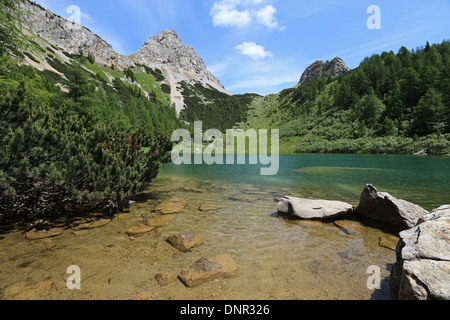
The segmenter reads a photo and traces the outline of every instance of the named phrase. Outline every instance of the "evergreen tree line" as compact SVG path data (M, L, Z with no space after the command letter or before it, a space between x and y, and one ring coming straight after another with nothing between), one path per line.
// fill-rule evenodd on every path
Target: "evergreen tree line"
M444 41L440 44L427 45L411 52L403 46L396 55L393 51L367 57L359 67L337 78L332 77L315 79L304 83L299 88L283 91L279 96L279 113L276 117L284 137L303 137L298 152L353 152L358 151L376 153L397 153L410 152L412 142L429 141L422 146L430 148L432 153L448 152L450 145L448 141L450 130L450 41ZM377 151L375 145L367 146L373 138L382 141ZM387 146L396 139L398 149ZM359 144L352 143L350 148L350 140L359 140Z

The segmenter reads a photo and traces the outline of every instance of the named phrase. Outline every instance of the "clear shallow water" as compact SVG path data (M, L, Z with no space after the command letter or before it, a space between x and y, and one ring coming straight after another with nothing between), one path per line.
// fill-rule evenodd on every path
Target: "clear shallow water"
M280 172L276 177L260 177L258 166L176 166L169 164L164 166L159 177L137 198L139 205L128 214L117 216L104 227L79 233L66 229L62 235L47 241L28 241L20 231L0 235L0 298L12 298L10 289L20 282L35 283L51 281L54 287L44 294L28 292L23 297L37 299L134 299L144 292L154 299L222 300L329 299L361 300L390 298L388 279L391 265L395 262L395 251L379 245L382 238L393 236L353 221L350 235L330 223L287 220L277 215L275 198L285 195L344 200L357 205L360 194L366 183L372 183L380 190L432 209L449 202L449 158L427 158L384 156L297 155L281 157ZM217 280L195 288L186 288L178 279L166 287L159 285L154 276L159 273L169 273L175 276L202 257L210 258L223 253L230 254L239 266L239 273L233 278ZM126 233L127 229L158 215L151 211L160 203L175 196L184 198L190 202L183 212L173 215L173 219L168 225L131 240ZM181 253L165 241L171 235L186 232L200 233L206 238L205 243L187 253ZM77 264L82 270L82 291L71 291L66 288L66 267ZM367 269L372 265L380 267L382 279L380 290L369 289ZM199 207L206 203L218 205L219 209L209 212L200 212ZM185 187L205 189L201 192L187 191Z

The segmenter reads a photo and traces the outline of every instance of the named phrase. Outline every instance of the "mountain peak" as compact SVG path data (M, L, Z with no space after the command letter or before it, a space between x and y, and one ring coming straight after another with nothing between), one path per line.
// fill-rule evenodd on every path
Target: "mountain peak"
M299 83L297 86L301 84L306 81L322 77L326 77L330 76L336 77L345 73L349 71L349 69L346 65L343 59L337 57L332 60L325 62L318 60L309 66L302 75Z
M226 92L223 86L220 82L207 68L205 63L193 47L185 45L174 29L168 29L155 36L150 37L139 51L132 55L135 62L154 68L168 68L175 72L174 76L178 77L177 81L190 80L194 80L211 85L220 91Z
M182 44L184 45L182 41L174 29L168 29L163 31L159 34L151 37L147 40L144 46L149 45L155 42L160 44L163 43L178 43L178 45Z

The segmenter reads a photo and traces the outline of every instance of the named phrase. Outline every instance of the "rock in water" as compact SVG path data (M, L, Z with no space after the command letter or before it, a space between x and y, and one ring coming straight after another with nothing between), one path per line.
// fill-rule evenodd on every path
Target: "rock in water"
M234 276L238 270L238 267L236 263L230 255L225 254L209 259L203 258L194 263L192 266L184 270L180 273L179 278L189 287L194 287L202 284L208 282L212 281L219 278L228 278Z
M63 229L59 228L51 228L53 229L45 230L38 230L34 229L26 233L25 236L28 240L36 240L50 238L55 237L61 235L64 231Z
M446 205L435 210L430 214L419 220L417 226L400 233L400 240L397 246L397 260L391 272L390 281L391 293L393 300L450 300L450 205Z
M420 218L422 218L430 212L417 205L401 199L397 199L388 193L380 192L372 185L367 185L363 191L361 196L360 203L356 209L356 213L365 218L384 223L399 231L405 230L414 227Z
M163 214L171 214L178 213L184 210L184 208L188 205L188 201L182 198L175 198L166 201L159 205L153 211L160 212Z
M174 247L180 251L185 252L186 252L197 246L198 246L203 243L203 237L200 235L191 233L188 233L184 234L179 234L170 236L167 240Z
M345 202L321 200L314 200L291 197L282 197L277 207L279 214L285 214L302 219L324 219L341 217L350 213L353 211L353 206Z

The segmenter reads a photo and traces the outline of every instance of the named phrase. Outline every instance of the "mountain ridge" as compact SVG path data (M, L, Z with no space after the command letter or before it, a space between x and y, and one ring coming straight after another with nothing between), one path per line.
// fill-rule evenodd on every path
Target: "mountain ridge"
M206 88L211 88L230 95L220 81L208 70L204 61L192 47L185 45L174 30L169 29L149 38L145 43L136 53L129 55L123 55L116 52L111 45L87 28L66 20L50 11L28 0L22 0L20 4L23 11L28 12L24 17L25 22L33 33L43 38L51 44L56 46L71 54L87 56L92 55L97 63L113 67L119 70L123 70L141 65L151 68L158 68L164 72L164 76L168 81L171 92L172 104L174 104L178 114L185 108L183 96L178 84L184 82L200 83Z

